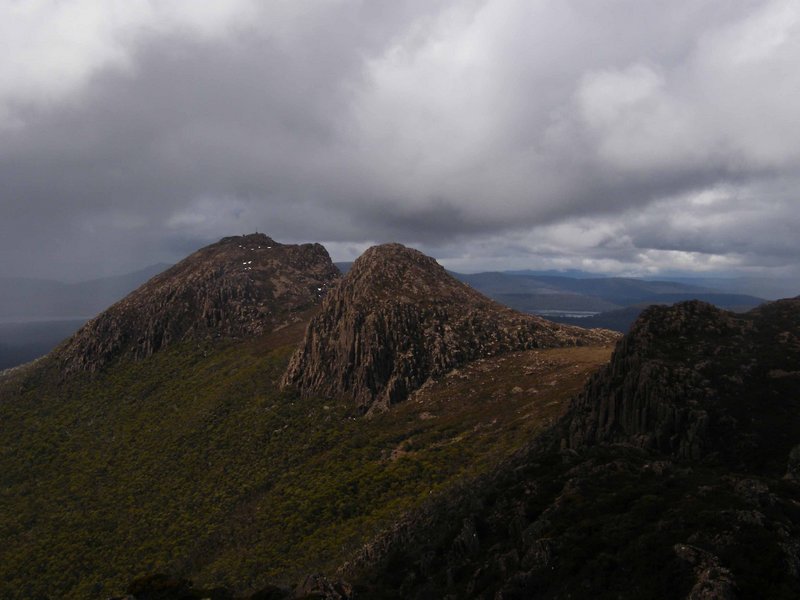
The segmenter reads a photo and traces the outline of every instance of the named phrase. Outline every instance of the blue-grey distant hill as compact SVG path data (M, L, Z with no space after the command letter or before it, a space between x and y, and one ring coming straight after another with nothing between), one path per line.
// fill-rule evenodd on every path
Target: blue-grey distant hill
M792 278L762 277L740 277L730 278L694 276L696 277L669 277L668 280L692 285L712 288L721 292L748 294L772 300L795 297L800 294L800 282Z
M517 310L539 314L555 321L589 327L602 327L625 332L644 307L654 304L668 304L695 299L705 301L727 310L746 311L765 302L764 298L747 294L722 291L708 286L694 285L682 282L613 277L599 277L578 271L576 277L526 271L516 272L490 272L470 274L452 273L458 278L490 297Z
M702 275L664 274L656 277L642 277L626 278L638 281L645 281L682 284L695 288L702 288L725 293L744 294L770 300L794 297L800 294L800 281L794 278L745 276L731 277L708 276ZM577 269L551 270L514 270L502 271L503 274L528 276L537 278L550 277L564 277L574 279L615 279L607 274L589 272Z
M352 261L348 262L334 262L334 264L340 271L343 274L347 273L350 269L353 263Z
M501 272L488 272L472 274L456 274L459 279L488 294L575 294L599 299L604 302L603 309L608 308L608 304L614 304L618 308L645 301L657 296L666 294L689 295L719 292L712 288L668 281L653 281L631 278L606 277L577 278L560 275L523 275Z

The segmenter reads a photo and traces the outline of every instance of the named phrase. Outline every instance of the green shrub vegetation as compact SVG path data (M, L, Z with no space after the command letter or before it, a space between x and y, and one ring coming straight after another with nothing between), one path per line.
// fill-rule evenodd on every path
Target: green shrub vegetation
M289 341L266 338L232 343L178 344L141 362L121 362L101 374L60 381L56 366L45 361L32 371L0 379L0 584L0 598L88 598L112 596L137 576L160 571L187 577L202 586L222 585L241 591L295 581L310 572L333 569L398 516L458 482L485 471L519 447L563 410L565 400L582 385L588 373L608 357L608 349L586 348L523 353L476 365L482 376L473 378L468 369L435 385L388 413L359 419L346 399L302 399L276 386L294 347ZM642 506L642 510L660 510L658 503Z

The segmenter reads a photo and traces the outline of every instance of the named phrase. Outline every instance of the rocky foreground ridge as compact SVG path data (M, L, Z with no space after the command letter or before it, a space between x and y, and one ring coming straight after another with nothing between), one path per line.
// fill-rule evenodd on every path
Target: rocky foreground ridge
M112 361L123 356L142 359L173 343L188 339L245 337L272 331L297 320L299 314L318 305L326 292L341 276L321 244L284 245L258 233L249 235L228 237L201 249L146 283L88 323L54 352L64 374L79 371L96 372Z
M625 443L660 452L680 460L718 460L738 470L755 470L776 475L785 473L790 450L800 443L800 298L769 303L745 314L731 313L699 301L681 303L672 307L652 306L618 345L611 362L592 379L574 405L570 417L566 446L576 448L599 443Z
M523 314L500 305L452 277L432 258L399 244L385 244L371 248L356 260L339 285L324 299L321 311L310 323L303 344L292 359L283 380L283 385L295 386L303 394L351 397L363 411L382 409L405 399L429 379L438 377L458 366L473 360L525 349L583 345L602 345L614 342L620 334L605 330L589 330L556 324L532 315Z
M728 599L800 597L800 327L800 297L767 304L741 316L698 302L648 309L617 347L613 359L584 389L562 421L495 472L415 513L364 549L342 572L374 598L545 598L568 597Z

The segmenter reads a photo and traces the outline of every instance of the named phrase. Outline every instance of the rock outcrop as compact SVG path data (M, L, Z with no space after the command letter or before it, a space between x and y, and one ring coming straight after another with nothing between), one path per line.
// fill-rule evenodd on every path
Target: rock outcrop
M665 453L682 460L699 460L707 457L721 459L738 469L756 469L785 473L793 468L790 453L800 438L800 308L800 298L770 303L745 314L734 314L697 301L681 303L671 307L656 306L646 310L618 346L609 364L591 380L571 411L567 446L574 448L600 443L625 443Z
M533 440L528 449L496 467L492 473L432 501L383 533L342 568L341 573L355 584L369 585L372 598L391 592L405 598L580 598L587 597L700 599L711 598L800 598L800 445L800 298L770 303L743 315L725 312L698 301L648 309L620 343L610 364L595 376L558 424Z
M296 321L301 313L318 305L328 290L341 276L320 244L281 245L262 233L225 238L196 252L151 280L89 322L71 338L54 351L64 374L79 371L96 372L118 357L144 358L175 342L197 338L236 338L262 334Z
M325 298L321 312L310 322L303 345L294 356L284 377L283 384L296 386L302 393L330 396L350 396L362 410L383 409L404 399L431 377L435 378L466 362L511 351L548 347L609 344L616 340L620 334L605 330L589 330L557 324L501 306L450 276L435 260L417 251L398 244L386 244L371 248L357 259L338 287Z

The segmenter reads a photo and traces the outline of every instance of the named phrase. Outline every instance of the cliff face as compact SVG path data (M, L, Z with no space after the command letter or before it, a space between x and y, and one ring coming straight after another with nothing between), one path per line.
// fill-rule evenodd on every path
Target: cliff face
M300 313L318 305L327 291L341 276L320 244L282 245L262 234L225 238L200 250L151 280L92 320L55 351L64 374L76 371L97 371L118 357L144 358L174 342L194 338L232 338L256 335L274 330L297 320Z
M600 443L627 443L665 453L680 459L720 458L737 468L784 470L791 448L800 442L800 309L800 298L771 303L743 315L730 313L701 302L688 302L669 307L653 307L644 313L617 348L610 364L592 379L573 407L567 443L573 448Z
M324 300L322 310L309 325L304 343L292 359L282 383L295 386L304 394L352 397L363 410L380 409L403 400L430 378L439 376L466 362L511 351L548 347L609 344L619 336L614 332L563 326L505 308L451 277L434 259L398 244L387 244L368 249L355 263L336 289Z

